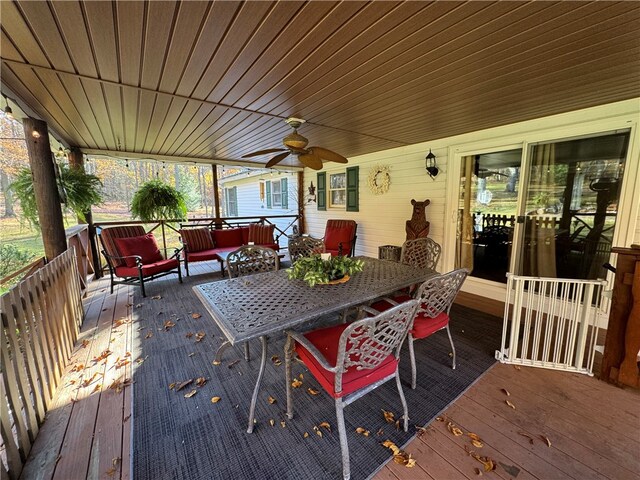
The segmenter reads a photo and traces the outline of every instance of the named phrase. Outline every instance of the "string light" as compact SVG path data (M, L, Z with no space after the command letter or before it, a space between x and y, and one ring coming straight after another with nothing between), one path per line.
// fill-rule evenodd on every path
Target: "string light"
M11 108L8 103L8 99L6 95L4 94L1 95L4 97L6 105L4 109L4 113L6 114L9 119L13 119L13 113Z

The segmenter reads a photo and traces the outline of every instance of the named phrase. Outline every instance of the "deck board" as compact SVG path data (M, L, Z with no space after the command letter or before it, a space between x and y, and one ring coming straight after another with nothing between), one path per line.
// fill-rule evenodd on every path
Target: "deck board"
M477 478L475 468L483 467L466 452L469 448L519 470L517 479L632 479L640 469L640 439L637 434L640 429L640 392L620 389L584 375L522 367L519 371L512 366L497 364L441 415L463 429L478 434L486 445L482 448L471 447L468 437L455 437L446 429L446 422L434 421L423 435L413 440L406 448L418 462L412 469L390 462L375 476L375 480L427 480ZM136 365L135 348L141 334L134 330L131 318L132 287L119 286L113 296L109 294L108 279L91 282L84 302L86 315L77 344L62 382L24 470L23 479L82 478L132 479L131 465L132 387L118 393L108 388L115 378L130 378ZM216 261L191 264L192 276L220 270ZM101 390L91 393L96 383L84 388L78 388L82 381L99 371ZM114 369L116 358L123 358L127 351L132 353L132 363L120 369ZM517 478L499 465L491 477L506 479ZM113 353L103 362L93 365L92 359L108 348ZM517 432L525 432L534 437L534 445ZM81 363L90 367L79 372L70 371ZM549 448L539 434L546 434L553 444ZM508 398L517 406L512 410L504 401ZM508 397L502 391L504 387L512 394Z

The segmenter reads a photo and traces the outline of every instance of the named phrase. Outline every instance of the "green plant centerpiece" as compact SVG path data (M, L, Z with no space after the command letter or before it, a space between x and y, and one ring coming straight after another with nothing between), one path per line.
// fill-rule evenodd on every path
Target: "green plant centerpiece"
M187 209L183 194L175 188L167 184L160 180L152 180L143 184L134 194L131 204L131 211L134 217L144 221L152 221L164 219L186 219Z
M317 284L325 284L331 281L341 279L346 275L350 276L363 270L364 264L363 260L351 258L343 256L332 256L327 260L323 260L319 254L308 257L302 258L295 262L291 268L287 270L288 279L302 279L311 287Z

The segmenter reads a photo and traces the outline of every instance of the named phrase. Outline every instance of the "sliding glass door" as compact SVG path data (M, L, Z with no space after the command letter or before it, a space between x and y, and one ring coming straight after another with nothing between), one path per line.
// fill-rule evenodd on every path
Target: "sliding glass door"
M625 161L629 142L629 130L586 137L530 144L524 156L522 149L508 149L469 155L462 158L458 215L456 265L470 268L472 277L505 283L507 271L523 275L583 279L604 278L605 272L602 265L608 261L616 222Z

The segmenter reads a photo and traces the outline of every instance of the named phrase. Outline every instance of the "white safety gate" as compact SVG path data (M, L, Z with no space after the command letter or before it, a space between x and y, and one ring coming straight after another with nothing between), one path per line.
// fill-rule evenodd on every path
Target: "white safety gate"
M501 348L495 355L500 362L521 365L592 374L597 333L596 322L597 313L601 306L602 293L606 282L602 280L578 280L519 276L508 273L508 278Z

